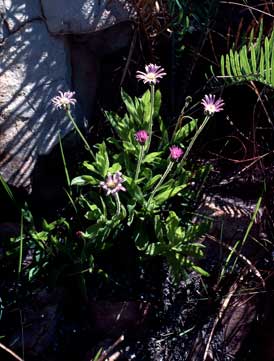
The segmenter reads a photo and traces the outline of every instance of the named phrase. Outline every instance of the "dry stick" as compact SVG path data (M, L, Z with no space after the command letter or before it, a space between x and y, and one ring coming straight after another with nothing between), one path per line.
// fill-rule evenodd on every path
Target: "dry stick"
M264 111L266 116L269 123L272 127L273 128L274 128L273 121L272 123L271 118L267 110L261 97L261 95L256 86L254 82L253 81L249 82L251 83L251 88L253 89L257 96L259 101L260 102L262 107Z
M268 13L264 11L257 9L257 8L242 4L236 2L226 1L220 1L220 3L225 4L232 5L236 5L244 7L256 11L265 15L267 15L274 18L274 15Z
M13 356L16 360L20 361L24 361L23 359L16 354L10 349L8 348L0 342L0 348L1 348Z
M132 58L134 49L135 47L137 36L137 28L134 32L130 47L129 52L125 66L120 83L120 87L122 86L126 76L126 74L128 70L130 62Z
M240 276L239 280L235 281L232 286L231 286L227 295L221 304L221 307L216 318L215 319L207 342L203 358L203 361L206 361L209 352L210 344L212 340L214 332L218 323L222 318L224 313L227 308L232 297L235 293L238 287L240 281L242 281L247 272L247 270Z
M124 341L124 335L121 335L107 350L102 352L102 354L98 359L98 361L102 361L107 360L107 358L111 351L118 345L122 342ZM112 360L114 360L113 357L115 354L111 356L112 358ZM108 359L111 360L111 358Z
M232 248L232 247L215 238L215 237L208 234L205 234L206 237L215 242L228 249L229 250L234 252L239 258L243 260L255 275L258 279L259 278L263 286L264 288L265 286L265 282L261 274L257 268L252 264L250 260L240 253Z

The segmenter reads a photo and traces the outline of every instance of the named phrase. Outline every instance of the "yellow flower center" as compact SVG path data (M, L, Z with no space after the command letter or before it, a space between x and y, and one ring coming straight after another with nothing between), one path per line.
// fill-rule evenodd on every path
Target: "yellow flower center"
M208 112L213 113L216 111L216 108L214 104L209 104L207 107Z
M147 78L151 81L154 81L156 78L155 73L150 72L147 74Z
M108 181L107 184L108 188L114 189L117 185L116 182L112 181Z

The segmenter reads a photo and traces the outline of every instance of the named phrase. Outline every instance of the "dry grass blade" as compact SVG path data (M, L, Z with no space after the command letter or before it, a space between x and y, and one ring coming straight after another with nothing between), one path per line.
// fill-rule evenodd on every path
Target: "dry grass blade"
M205 351L203 357L203 361L206 361L207 357L208 357L210 345L217 325L218 323L222 318L229 304L232 297L235 293L239 285L239 284L244 278L248 271L248 269L246 269L240 276L238 280L233 283L228 292L226 296L223 300L221 304L221 306L217 316L215 319L211 330L207 341Z
M11 355L17 360L20 361L25 361L10 349L0 342L0 348L1 348Z
M274 18L274 15L268 13L262 10L260 10L254 7L247 5L235 2L229 1L222 1L219 3L224 4L233 5L237 5L245 8L250 9L252 10L260 13L271 17Z
M109 357L110 353L114 350L114 348L122 342L124 341L124 335L122 335L106 350L102 351L102 353L100 357L99 357L97 361L113 361L117 359L120 355L120 352L116 352L110 356Z
M211 240L219 244L225 248L226 248L229 250L234 252L249 268L261 282L263 287L265 287L265 282L261 274L257 268L253 265L251 261L242 254L239 252L235 250L230 246L217 239L213 236L208 234L206 234L206 237Z

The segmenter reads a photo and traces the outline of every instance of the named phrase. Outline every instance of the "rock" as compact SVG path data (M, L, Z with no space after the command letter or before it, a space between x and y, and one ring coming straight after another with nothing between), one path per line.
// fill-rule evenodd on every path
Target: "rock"
M58 90L71 89L70 70L70 65L68 61L68 53L63 40L50 35L44 23L38 20L27 24L8 37L2 46L1 52L0 71L0 171L6 181L15 186L29 187L30 183L30 175L34 167L38 154L47 154L58 140L58 132L65 136L72 128L63 111L54 111L50 99L55 96Z
M150 304L146 302L132 301L117 302L103 301L99 301L90 303L90 311L91 319L93 322L93 326L96 334L109 335L107 336L117 337L126 331L137 330L147 317L150 308Z
M23 338L25 352L27 358L38 357L42 354L45 355L53 346L58 334L57 323L61 316L59 308L59 303L63 296L63 290L58 288L51 292L44 289L32 297L34 298L28 300L28 304L22 310L23 323L22 324L24 335L24 340ZM19 331L16 329L15 333L12 338L12 347L16 350L22 350L22 338ZM45 359L49 359L46 356Z
M114 0L110 1L102 0L97 1L93 0L58 0L58 2L54 0L42 0L43 11L46 19L49 31L56 34L62 34L66 33L73 34L92 32L104 29L124 21L131 19L135 14L134 8L133 7L128 0Z
M130 39L132 28L131 16L134 12L133 7L125 0L102 1L82 0L78 1L70 0L60 0L56 1L48 0L0 0L0 50L1 54L0 63L0 173L10 185L31 191L31 176L39 155L47 155L57 143L59 131L62 138L72 130L72 126L63 111L54 111L50 100L57 94L58 90L76 90L77 102L75 114L77 123L82 126L84 118L89 121L92 117L98 80L100 60L127 45ZM56 36L65 33L74 34L71 36Z
M227 240L238 239L243 237L251 220L256 208L257 200L251 200L248 202L236 197L226 197L219 195L207 195L205 194L199 207L197 213L211 218L213 222L211 232L209 232L220 238L220 235L223 240ZM261 219L262 219L263 210L261 207L257 213L252 232L258 234Z
M79 98L79 103L86 119L92 119L97 88L100 81L100 76L102 58L111 56L115 51L119 51L129 43L132 35L132 24L128 22L124 22L107 29L88 34L75 35L70 38L71 60L73 70L72 73L74 88ZM79 59L81 59L81 66L79 66Z
M23 0L0 0L0 12L3 19L4 19L10 33L12 33L18 30L20 27L28 22L39 19L42 19L42 11L41 7L40 0L27 0L29 1Z

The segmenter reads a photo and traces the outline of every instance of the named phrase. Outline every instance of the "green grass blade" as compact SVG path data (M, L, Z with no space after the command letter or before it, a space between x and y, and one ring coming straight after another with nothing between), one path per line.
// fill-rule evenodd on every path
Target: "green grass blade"
M67 184L70 190L71 190L71 182L68 170L66 161L63 148L62 141L60 134L60 131L58 135L59 139L59 142L61 154L64 168Z
M15 205L17 206L17 204L13 194L9 186L6 181L5 181L1 175L0 176L0 181L3 187L7 194Z
M20 228L20 239L19 254L18 271L18 277L20 277L22 269L22 265L23 251L23 237L24 223L23 208L21 211Z

